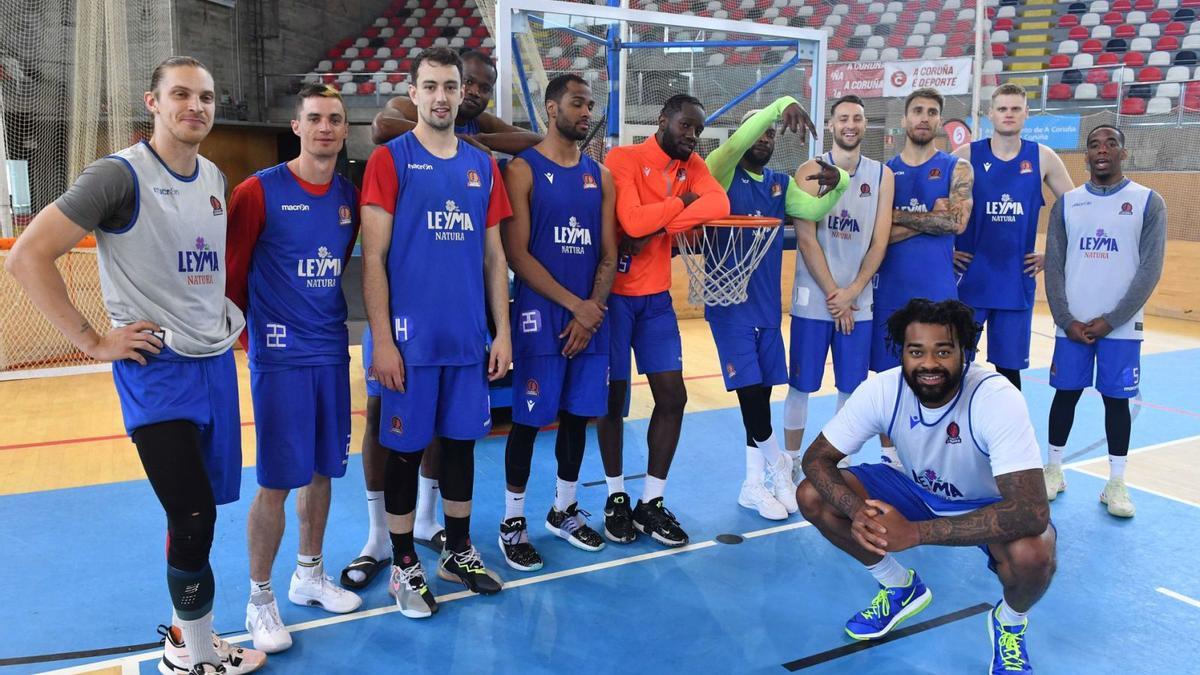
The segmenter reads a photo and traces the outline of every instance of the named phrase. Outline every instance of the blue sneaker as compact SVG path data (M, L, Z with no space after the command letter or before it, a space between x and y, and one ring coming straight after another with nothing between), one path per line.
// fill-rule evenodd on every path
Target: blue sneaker
M896 587L887 587L881 586L870 606L854 615L847 623L845 629L848 635L857 640L868 640L877 639L884 636L904 620L922 611L932 601L932 593L924 584L914 570L910 570L907 585Z
M999 601L989 614L989 631L993 650L991 670L992 675L1009 675L1015 673L1031 674L1033 671L1026 648L1025 637L1028 621L1021 625L1006 626L1001 624L997 616Z

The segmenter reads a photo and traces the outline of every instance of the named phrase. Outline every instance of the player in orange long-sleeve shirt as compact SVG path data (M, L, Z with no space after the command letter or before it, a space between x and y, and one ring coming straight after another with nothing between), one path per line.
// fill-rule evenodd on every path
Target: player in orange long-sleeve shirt
M731 213L727 195L694 149L704 125L705 111L699 100L683 94L668 98L659 115L658 132L640 144L613 148L605 159L615 183L617 217L623 237L617 275L608 302L611 338L609 412L597 425L609 496L605 509L605 536L617 543L631 543L639 531L670 547L688 544L687 535L663 502L664 485L678 442L687 395L682 375L682 346L671 297L671 236ZM622 460L624 407L631 366L630 349L636 354L639 373L646 374L655 403L648 430L649 460L642 498L633 510L624 487Z

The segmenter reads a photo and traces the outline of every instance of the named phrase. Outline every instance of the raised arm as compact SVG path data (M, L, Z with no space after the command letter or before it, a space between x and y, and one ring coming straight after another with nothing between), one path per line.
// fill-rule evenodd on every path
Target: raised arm
M944 211L936 207L932 212L911 212L895 209L893 215L893 223L923 233L935 235L952 234L959 234L965 231L973 205L973 198L972 194L974 178L970 162L959 158L953 172L949 194Z
M706 158L705 162L714 179L727 191L732 181L736 167L744 155L758 140L783 114L784 110L794 105L801 111L801 106L793 97L785 95L777 99L768 106L757 112L739 126L732 135Z
M789 215L811 221L821 220L834 208L849 186L850 178L848 172L840 168L822 163L819 158L810 160L800 166L788 184L786 196L786 210ZM812 177L820 174L826 167L838 172L837 184L829 192L820 195L821 185Z

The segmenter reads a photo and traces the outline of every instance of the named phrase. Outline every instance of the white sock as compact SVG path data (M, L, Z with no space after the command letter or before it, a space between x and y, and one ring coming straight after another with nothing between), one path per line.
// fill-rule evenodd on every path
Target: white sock
M777 437L773 432L766 440L755 442L759 450L761 451L765 461L768 466L774 465L779 459L781 453Z
M205 663L220 665L221 659L214 647L212 626L213 622L213 615L211 610L199 619L191 620L185 620L176 616L174 620L176 625L180 628L185 647L192 660L193 667L198 664Z
M525 494L512 492L506 489L505 492L505 513L504 520L524 516Z
M605 476L605 480L607 484L609 496L619 493L625 493L624 478L623 474L616 476Z
M644 480L644 488L641 501L647 504L656 499L663 497L665 487L666 479L660 479L647 474Z
M1127 456L1119 456L1109 455L1108 457L1110 470L1110 479L1124 479Z
M257 604L263 604L268 601L273 597L272 585L270 579L263 581L258 581L251 578L250 585L250 598ZM260 599L262 602L255 601Z
M882 560L874 565L867 567L868 570L880 584L886 587L899 587L907 585L908 581L908 572L892 555L886 554Z
M802 450L799 449L795 450L785 450L786 454L790 457L795 461L800 461L802 456Z
M746 445L746 474L745 481L748 483L764 483L765 461L763 455L758 447Z
M417 500L414 532L426 533L431 536L441 528L437 522L437 506L440 495L439 485L437 479L429 478L419 474ZM425 532L431 528L432 532Z
M369 520L368 540L358 556L368 556L378 561L391 557L391 548L390 539L386 524L386 513L384 491L371 491L366 491ZM353 581L360 582L365 580L366 576L361 570L351 570L348 575Z
M846 393L838 391L837 395L836 408L835 412L841 410L851 395L851 394Z
M301 554L297 554L297 575L303 578L311 578L319 576L323 573L322 559L322 555L319 553L313 556Z
M1048 464L1054 466L1061 466L1062 463L1065 446L1060 446L1048 445Z
M556 493L554 507L556 511L562 512L576 502L576 494L577 482L573 481L567 481L557 477L556 482Z
M1009 605L1006 599L1002 599L996 612L997 618L1002 625L1009 626L1017 626L1025 624L1028 612L1022 613L1015 610Z

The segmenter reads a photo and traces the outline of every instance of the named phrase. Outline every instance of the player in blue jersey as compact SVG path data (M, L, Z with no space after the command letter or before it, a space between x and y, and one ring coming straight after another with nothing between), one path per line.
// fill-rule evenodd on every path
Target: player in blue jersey
M787 382L787 369L781 329L781 273L784 237L776 235L758 267L750 275L746 301L732 306L705 306L705 316L714 337L727 391L736 391L745 432L746 468L737 503L770 520L781 520L797 510L792 473L792 458L783 452L772 428L770 405L771 387ZM790 175L766 167L773 155L777 138L776 123L782 120L782 132L815 132L806 110L791 96L783 96L762 110L747 112L739 128L704 160L715 179L727 190L732 214L775 217L785 222L789 219L819 220L828 213L849 184L849 174L819 160L806 166L801 180L816 184L819 197L805 192Z
M292 128L301 141L299 157L256 173L234 189L230 201L226 292L246 313L251 388L256 422L258 491L249 511L248 533L251 587L245 623L256 648L271 654L288 648L293 642L281 619L271 584L272 567L285 526L284 505L290 490L298 489L297 508L300 524L297 566L290 580L288 598L295 604L318 606L335 613L351 612L361 605L360 597L333 584L324 573L322 549L331 496L331 479L345 474L350 442L350 407L347 309L341 286L342 272L357 238L357 193L352 183L334 170L348 131L345 106L337 90L322 84L307 84L299 92Z
M143 101L153 120L153 136L90 164L60 198L39 212L6 259L6 268L48 320L81 352L98 361L110 362L126 429L136 447L142 466L167 519L166 580L174 615L171 626L160 626L165 648L157 669L166 675L233 675L258 670L267 659L263 652L231 646L212 632L215 583L209 560L218 506L238 500L242 466L237 377L232 346L245 325L242 312L225 297L226 179L217 166L197 152L213 126L216 96L211 72L195 58L176 55L156 66ZM90 233L96 237L101 286L112 325L101 334L75 308L55 261ZM91 601L85 587L78 602Z
M832 351L838 409L867 376L871 344L873 288L871 282L886 252L891 225L894 178L891 170L878 161L862 156L861 147L867 128L866 110L860 97L848 94L831 103L829 127L834 143L827 160L850 173L850 186L823 221L796 223L797 251L791 307L790 385L784 407L785 447L793 461L792 483L797 484L803 476L799 460L808 413L809 395L821 388L827 355ZM797 173L798 178L809 169L803 165Z
M1088 183L1061 196L1052 209L1047 231L1046 295L1057 330L1049 383L1056 391L1049 414L1049 462L1044 470L1047 495L1051 501L1066 488L1061 463L1082 390L1094 384L1104 402L1110 478L1099 498L1113 517L1133 517L1135 510L1123 478L1131 433L1130 399L1138 394L1140 383L1140 349L1143 336L1143 310L1161 276L1167 231L1166 205L1160 194L1125 177L1122 165L1127 156L1124 133L1108 124L1095 127L1087 136Z
M581 550L598 551L604 547L603 538L586 523L587 512L579 509L576 498L578 477L585 449L587 421L607 411L609 331L605 316L616 265L615 195L609 170L582 153L576 144L587 137L594 101L589 84L577 74L562 74L549 81L544 95L548 127L545 139L510 162L505 170L505 181L514 215L501 225L506 257L516 276L512 314L514 358L512 424L505 452L505 511L498 542L509 566L520 571L540 570L544 561L529 540L524 508L534 444L539 428L559 420L556 444L557 476L554 504L546 517L545 528Z
M372 366L381 386L379 442L389 450L385 474L385 501L393 558L390 590L401 613L412 618L429 617L437 608L414 548L413 528L419 466L424 449L436 436L441 447L440 482L446 523L445 547L438 564L438 576L485 595L501 591L501 583L487 571L469 535L474 473L474 444L492 429L488 384L506 374L511 363L507 266L497 224L512 214L498 167L490 156L456 137L452 126L462 95L462 62L452 50L436 48L423 52L411 66L409 96L419 108L417 127L374 151L366 168L362 200L364 291L367 314L375 335ZM494 337L488 336L488 309L497 331Z
M973 211L967 228L955 241L955 266L961 274L958 286L959 299L976 310L976 320L988 327L987 360L1019 389L1021 370L1028 367L1036 276L1043 268L1044 256L1036 250L1036 234L1043 197L1043 184L1047 185L1056 198L1075 187L1061 159L1050 147L1020 138L1028 113L1026 90L1018 84L1005 83L993 91L989 116L994 128L994 136L962 146L952 154L970 162L977 180L973 186Z

